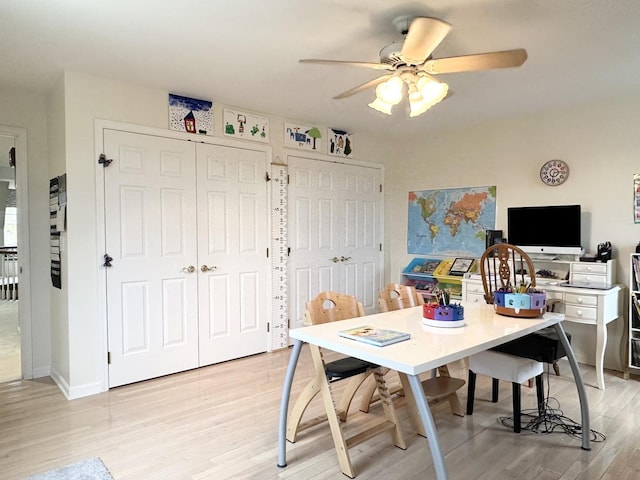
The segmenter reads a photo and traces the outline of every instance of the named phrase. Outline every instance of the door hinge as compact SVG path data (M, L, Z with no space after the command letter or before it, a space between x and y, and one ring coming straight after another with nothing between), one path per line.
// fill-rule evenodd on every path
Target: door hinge
M270 324L271 323L267 322L267 333L271 332L270 331Z
M289 247L287 247L287 257L289 257L291 252L291 248Z
M271 176L270 178L269 172L266 172L265 177L266 182L272 181L271 180Z
M382 245L380 242L379 247L379 251L382 252Z
M111 364L111 353L109 350L107 353L107 363L110 364Z
M266 257L269 258L269 249L267 246L266 253Z
M382 185L381 183L379 186L379 190L381 194L383 190Z
M107 159L106 155L104 154L100 154L98 161L99 164L103 164L101 165L106 168L108 166L112 163L113 159Z
M107 254L106 253L103 257L104 259L103 267L112 267L111 261L114 259Z

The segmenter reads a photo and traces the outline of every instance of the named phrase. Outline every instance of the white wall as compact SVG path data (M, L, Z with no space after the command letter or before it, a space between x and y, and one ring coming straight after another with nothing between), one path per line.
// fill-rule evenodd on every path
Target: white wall
M102 386L106 345L100 341L100 303L105 301L98 297L99 276L103 274L101 259L105 252L97 251L96 222L96 198L95 171L97 163L95 152L94 126L96 118L163 129L168 129L168 92L142 88L127 84L74 72L66 72L62 81L64 86L63 92L54 92L53 97L64 98L64 131L57 136L64 136L64 153L67 162L61 167L57 159L52 159L52 177L66 170L68 203L67 218L66 247L62 257L64 277L62 295L67 297L67 301L59 297L60 292L54 291L52 304L54 331L55 352L53 369L58 383L70 399L100 391ZM281 163L286 159L283 143L283 120L268 114L270 121L270 136L274 162ZM214 104L214 131L216 137L222 137L222 105ZM56 334L68 331L68 344ZM171 92L181 94L186 92Z
M638 149L632 140L640 116L628 98L623 101L598 105L479 127L460 132L416 137L413 141L400 144L369 136L364 132L354 132L355 159L386 164L385 216L386 281L397 281L403 268L411 257L406 252L407 192L411 190L478 185L498 185L498 228L506 229L506 207L512 205L581 203L592 225L585 238L585 246L592 249L600 242L608 240L615 244L619 271L618 280L626 283L628 273L627 258L640 237L632 218L631 189ZM97 252L94 119L104 119L167 129L167 92L148 89L68 71L62 81L62 90L52 95L51 109L58 110L53 97L64 98L64 145L55 145L51 166L53 174L67 173L68 221L64 298L54 298L53 307L57 332L68 332L68 346L57 336L55 368L64 378L71 398L99 391L101 386L105 345L100 340L98 284L102 252ZM551 158L560 158L570 163L571 175L567 183L559 187L545 187L538 178L540 165ZM606 366L621 368L617 356L625 324L619 321L611 326ZM270 115L274 162L285 158L282 146L282 119ZM222 116L220 104L215 106L215 135L221 136ZM45 193L48 188L47 177L41 178L40 187ZM47 199L36 204L47 214ZM589 329L577 335L591 341ZM60 165L59 157L64 150L65 166ZM50 118L60 117L59 111Z
M583 214L583 242L586 249L595 251L598 243L610 240L614 246L618 282L628 284L628 259L640 239L640 226L633 223L633 173L640 173L637 127L640 123L640 98L625 98L616 102L606 102L564 111L555 111L530 117L479 126L468 130L417 137L385 159L377 159L386 165L386 193L385 197L386 247L389 268L386 273L388 281L398 281L401 270L412 258L406 250L407 214L407 193L412 190L487 185L497 185L497 228L506 231L506 208L510 206L581 203ZM606 368L622 369L620 358L624 345L625 321L621 319L609 325L609 338L605 363ZM570 177L564 185L553 187L545 186L539 179L539 169L549 159L563 159L570 165ZM576 346L582 351L593 352L595 343L594 328L568 323L566 328L574 334ZM438 115L435 108L426 115ZM373 138L368 144L376 145Z
M50 287L51 303L50 313L51 317L51 376L64 385L66 385L70 374L68 305L68 279L66 241L66 233L61 233L61 289ZM48 142L48 179L64 174L66 170L65 105L64 80L61 76L48 96L47 108Z

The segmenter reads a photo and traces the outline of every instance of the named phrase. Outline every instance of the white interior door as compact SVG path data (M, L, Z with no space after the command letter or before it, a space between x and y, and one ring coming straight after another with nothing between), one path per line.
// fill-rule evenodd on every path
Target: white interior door
M381 244L382 233L383 197L381 191L381 168L350 165L291 156L288 161L289 181L288 201L289 215L289 243L291 247L289 262L289 310L292 328L301 325L306 302L322 291L331 290L356 296L363 304L367 313L375 313L377 295L382 286L382 274L383 256Z
M104 153L114 162L105 169L105 225L107 253L112 259L110 268L106 268L108 343L110 353L109 380L110 387L198 367L198 331L197 290L196 204L195 179L195 146L191 142L110 130L104 130Z
M213 145L199 144L197 148L198 234L198 259L200 328L199 332L200 365L206 365L266 351L268 342L267 325L269 317L269 261L267 254L269 235L268 225L267 160L265 152Z

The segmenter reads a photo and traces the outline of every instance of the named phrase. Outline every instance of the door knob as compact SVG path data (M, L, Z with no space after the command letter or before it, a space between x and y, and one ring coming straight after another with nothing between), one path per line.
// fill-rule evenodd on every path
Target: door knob
M340 260L339 258L334 256L333 258L329 259L331 261L335 263L339 262Z
M190 266L182 268L182 270L181 271L185 273L193 273L197 270L196 269L193 265L190 265Z
M341 256L340 261L345 262L343 261L347 261L351 259L351 257L347 257Z
M200 268L200 269L203 273L209 271L213 271L217 269L217 267L216 266L208 267L207 265L203 264Z

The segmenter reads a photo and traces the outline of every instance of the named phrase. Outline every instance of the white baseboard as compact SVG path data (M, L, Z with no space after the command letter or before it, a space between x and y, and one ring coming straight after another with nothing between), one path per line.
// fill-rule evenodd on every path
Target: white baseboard
M78 386L70 387L68 383L53 367L50 376L54 381L68 400L72 400L101 393L101 388L99 382Z

